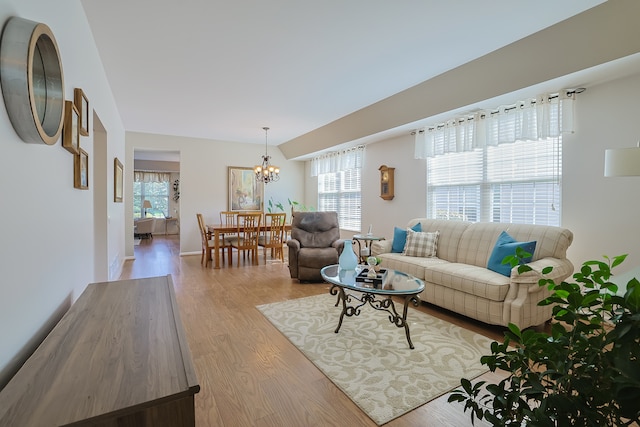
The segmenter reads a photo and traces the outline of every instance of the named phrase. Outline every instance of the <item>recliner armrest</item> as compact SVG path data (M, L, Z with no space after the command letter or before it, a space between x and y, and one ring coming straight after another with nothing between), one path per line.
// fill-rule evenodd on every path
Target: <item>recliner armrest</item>
M290 239L286 241L287 246L290 248L296 250L294 251L299 251L301 246L299 241L295 239Z

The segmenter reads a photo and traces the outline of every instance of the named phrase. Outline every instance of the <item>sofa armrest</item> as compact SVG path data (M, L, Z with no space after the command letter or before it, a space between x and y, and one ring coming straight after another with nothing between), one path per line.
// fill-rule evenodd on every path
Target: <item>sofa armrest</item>
M514 323L522 329L531 326L540 325L552 317L552 306L539 306L538 303L550 295L550 291L546 288L539 285L539 279L551 279L556 282L564 280L572 274L574 267L568 259L562 259L546 257L527 264L533 269L519 275L516 268L512 268L510 288L505 299L503 315L506 323ZM553 267L552 271L544 276L541 271L547 267Z
M391 240L380 240L372 242L371 249L371 255L373 256L377 256L384 253L390 253L392 248L392 245L393 241Z
M567 259L562 259L546 257L527 264L533 270L519 274L516 267L512 269L511 276L511 284L529 286L529 292L536 292L539 287L539 279L550 279L557 283L569 277L574 272L574 265ZM552 271L546 275L542 275L542 270L548 267L553 267Z

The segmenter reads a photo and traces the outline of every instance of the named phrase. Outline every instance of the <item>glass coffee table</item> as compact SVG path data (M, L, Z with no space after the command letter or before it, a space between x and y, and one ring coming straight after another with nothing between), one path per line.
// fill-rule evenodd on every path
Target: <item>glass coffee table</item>
M405 273L390 269L381 269L385 274L378 274L376 278L367 279L364 271L369 267L360 265L354 270L343 270L337 265L330 265L322 268L321 273L324 280L332 285L330 295L338 295L336 306L342 301L342 311L335 333L339 332L344 316L350 317L359 315L363 306L368 304L375 310L388 312L391 323L404 328L409 347L413 349L407 317L408 306L410 302L416 306L421 302L417 294L423 291L425 286L423 281ZM397 312L392 298L393 296L404 297L403 311L401 315ZM354 291L362 294L357 295L346 291Z

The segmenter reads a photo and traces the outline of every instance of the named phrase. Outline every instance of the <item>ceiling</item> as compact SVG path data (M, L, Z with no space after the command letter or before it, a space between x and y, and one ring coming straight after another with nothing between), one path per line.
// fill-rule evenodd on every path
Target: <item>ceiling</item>
M491 0L485 3L474 0L324 0L315 2L296 0L184 0L180 2L165 0L81 0L125 128L129 131L261 144L265 142L264 126L269 126L269 145L278 145L308 133L329 123L595 6L604 0Z

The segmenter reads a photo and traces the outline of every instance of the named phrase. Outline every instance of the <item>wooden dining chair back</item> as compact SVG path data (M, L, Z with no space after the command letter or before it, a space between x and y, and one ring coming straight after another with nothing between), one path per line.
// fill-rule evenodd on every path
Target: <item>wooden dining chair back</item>
M243 251L245 256L248 251L253 263L257 264L258 241L262 215L261 211L251 213L239 213L237 219L236 233L231 242L232 246L241 251ZM240 257L238 252L238 256L237 266L239 266Z
M283 263L284 261L284 252L283 248L285 237L285 233L286 213L266 213L264 216L265 219L264 226L258 241L258 245L263 247L264 258L266 265L267 253L267 249L270 249L273 257L278 256Z
M201 264L204 264L206 268L212 260L212 254L215 248L215 242L208 231L202 214L198 213L196 214L202 242L202 247ZM227 248L229 260L230 265L232 261L232 249L230 244L225 244L221 237L220 247L222 250L222 260L224 265L224 258L225 260L224 252L224 248Z
M198 213L196 215L201 236L202 247L201 258L201 264L207 266L212 258L213 247L210 243L208 235L202 214Z
M224 226L231 227L231 226L235 227L237 224L237 217L239 213L238 211L220 211L220 224ZM221 240L221 244L231 252L233 246L232 243L235 238L235 233L230 234L228 233L220 233ZM230 263L231 266L231 260Z
M221 211L220 214L220 221L221 225L230 226L235 226L237 223L237 217L239 213L238 211Z

